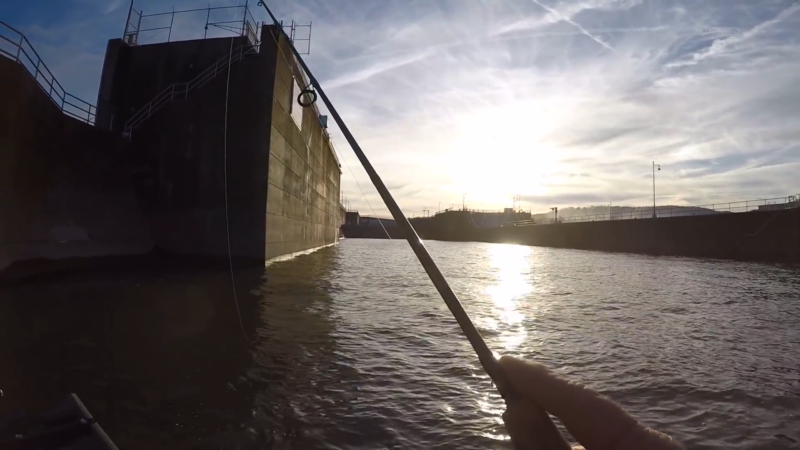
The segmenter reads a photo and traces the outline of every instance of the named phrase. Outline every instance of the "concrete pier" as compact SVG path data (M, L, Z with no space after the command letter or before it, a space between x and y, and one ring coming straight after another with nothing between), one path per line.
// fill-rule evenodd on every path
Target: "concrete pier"
M269 140L269 182L267 196L267 260L338 242L339 228L344 221L344 212L341 206L340 195L341 165L337 158L329 136L321 121L316 105L304 109L298 102L299 91L310 84L292 56L290 45L273 27L265 27L262 31L262 51L270 54L269 59L276 59L276 69Z
M0 97L4 99L0 111L0 235L0 272L16 261L139 254L150 251L154 244L132 185L129 181L128 159L131 154L130 146L120 135L108 133L63 114L22 65L0 56Z
M118 39L109 40L98 95L95 127L63 115L20 63L0 56L0 94L5 99L0 118L2 152L0 187L0 270L21 261L145 253L158 248L175 254L228 258L228 235L232 256L258 266L268 260L337 243L343 215L340 203L340 166L316 106L304 107L297 102L298 92L308 84L291 55L289 44L276 29L266 26L261 29L261 42L253 42L253 35L131 46Z

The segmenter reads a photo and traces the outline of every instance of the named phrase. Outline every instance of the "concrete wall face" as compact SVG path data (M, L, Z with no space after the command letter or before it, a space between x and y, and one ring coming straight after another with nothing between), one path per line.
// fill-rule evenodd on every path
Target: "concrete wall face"
M126 121L174 83L186 83L249 42L242 37L188 41L130 47L117 39L109 41L98 94L97 127L84 124L63 115L20 64L0 57L0 95L4 99L0 115L0 271L16 260L145 253L156 246L180 254L227 257L229 253L262 265L265 260L338 242L342 214L339 187L341 170L315 107L301 108L295 101L297 86L308 85L297 68L288 44L266 27L260 50L220 71L205 84L169 102L134 129L129 140L122 135Z
M229 227L232 255L261 261L337 242L341 220L339 196L340 168L315 108L302 108L294 102L295 83L305 86L287 43L282 41L278 52L277 37L270 27L264 27L260 51L230 65L230 84L227 70L222 70L206 84L170 101L132 132L134 182L156 245L181 254L228 256L227 235ZM98 123L120 133L127 120L165 89L176 83L187 83L247 42L244 37L189 41L129 47L116 40L109 41L98 100Z
M123 43L121 39L113 39L108 41L101 76L100 87L98 93L95 126L105 130L114 131L121 131L121 120L123 117L112 102L114 95L113 88L119 84L115 83L116 79L124 76L127 71L127 67L121 64L128 61L126 60L128 46ZM119 61L122 56L123 60Z
M224 257L228 256L228 231L233 256L247 258L259 263L264 261L269 136L274 62L268 55L252 54L230 65L230 71L222 69L204 85L172 100L132 131L131 141L134 151L134 180L151 230L157 246L176 253ZM128 118L144 107L163 90L176 83L187 83L222 59L226 59L246 43L245 38L237 37L166 43L117 49L113 40L109 45L109 52L113 51L117 69L104 68L100 92L99 119L121 132Z
M0 56L0 96L3 100L0 110L0 272L16 261L144 253L153 248L153 242L124 167L129 153L125 142L115 136L64 115L41 89L22 66Z
M341 169L327 134L320 123L319 114L314 107L303 108L297 105L295 84L304 87L308 85L293 57L288 42L273 33L269 26L262 30L262 52L274 52L278 47L274 93L272 100L272 119L270 135L269 174L267 201L267 231L266 254L268 260L279 256L307 250L338 242L339 228L342 222L340 203L340 183ZM303 118L299 125L293 115Z
M454 240L470 240L605 251L643 253L661 255L704 257L757 261L800 262L800 208L772 212L768 211L664 218L554 224L525 227L508 227L472 230L468 235L460 235Z

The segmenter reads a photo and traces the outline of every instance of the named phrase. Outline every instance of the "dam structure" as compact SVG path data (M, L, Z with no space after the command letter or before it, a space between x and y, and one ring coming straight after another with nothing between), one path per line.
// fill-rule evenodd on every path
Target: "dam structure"
M132 6L123 36L107 42L96 105L67 93L24 35L7 23L0 22L0 94L5 99L0 114L0 274L41 263L48 268L94 257L140 255L161 251L178 255L227 259L230 255L240 264L255 265L337 243L344 218L340 192L341 168L327 131L327 118L320 114L308 81L290 50L292 44L279 27L257 24L247 6L233 7L236 19L225 23L226 35L174 41L143 43L142 14Z

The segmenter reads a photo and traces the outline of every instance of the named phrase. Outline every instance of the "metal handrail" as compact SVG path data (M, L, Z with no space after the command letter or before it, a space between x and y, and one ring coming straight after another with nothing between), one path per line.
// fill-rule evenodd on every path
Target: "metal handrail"
M223 70L227 69L228 65L243 59L245 55L258 53L258 45L251 45L247 44L234 49L232 54L226 54L188 82L179 83L175 83L165 88L150 101L141 108L126 121L124 129L123 135L130 138L133 130L135 128L167 104L176 98L187 98L190 91L200 88L212 79Z
M512 209L511 213L516 214L526 214L530 212L517 208L507 208L499 210L484 210L468 208L464 208L462 207L458 208L454 207L455 208L448 208L441 210L435 212L435 214L440 214L448 212L461 212L466 211L471 213L484 214L503 214L507 213L506 209Z
M259 24L254 17L246 1L245 5L233 6L224 6L188 9L175 11L175 10L158 13L144 14L144 10L137 10L131 5L123 36L123 40L130 45L139 45L140 37L143 33L151 33L147 43L151 44L171 41L176 15L192 13L206 12L203 40L208 38L208 29L213 27L243 36L247 36L253 43L258 43L260 30ZM243 13L234 20L211 21L211 13L223 10L238 10L243 8ZM143 21L147 22L152 18L164 18L171 15L168 27L161 23L151 25L143 24ZM166 41L156 39L157 32L167 31Z
M95 124L96 114L96 106L89 103L71 94L67 93L43 61L30 42L21 32L4 22L0 20L0 54L24 66L28 72L42 89L59 109L63 113L91 125Z
M783 197L733 202L726 202L702 205L655 207L656 218L680 217L746 212L760 210L776 210L794 208L800 208L800 194ZM600 221L642 219L653 219L653 207L642 207L635 210L615 212L604 214L558 217L558 223L570 223ZM516 221L506 225L511 226L529 226L535 224L528 221ZM535 225L553 224L553 219L537 222Z

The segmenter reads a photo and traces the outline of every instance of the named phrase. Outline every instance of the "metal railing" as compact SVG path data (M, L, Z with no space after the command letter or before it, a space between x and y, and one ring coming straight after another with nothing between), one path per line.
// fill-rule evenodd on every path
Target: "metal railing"
M678 217L747 212L760 210L773 211L800 207L800 194L783 197L765 199L718 203L693 206L670 206L656 207L655 212L656 218ZM652 207L641 207L625 211L614 211L604 214L558 217L558 223L567 223L616 220L647 219L654 218L654 212ZM519 221L507 224L507 226L524 226L548 224L555 223L553 218L543 220Z
M507 224L503 224L503 226L527 226L540 224L534 219L528 219L530 220L517 221Z
M4 22L0 21L0 54L24 66L40 87L63 113L86 123L94 125L96 116L96 107L89 103L73 95L66 92L25 36L20 32Z
M124 127L123 136L130 138L134 129L156 112L172 101L176 98L181 98L185 99L192 90L200 88L214 78L221 72L227 69L228 66L244 58L246 55L258 53L258 46L254 45L243 45L235 49L229 54L227 53L190 81L183 83L175 83L164 89L132 116L127 121Z
M143 10L137 10L132 3L130 7L123 36L123 41L130 46L167 42L174 40L200 39L199 27L186 27L187 23L201 24L201 18L205 20L201 39L212 37L224 37L232 34L248 37L253 44L258 43L260 32L260 23L256 21L246 0L245 5L235 6L226 6L199 8L166 12L145 14ZM175 27L176 14L183 26Z
M127 44L132 46L186 40L225 37L232 35L246 36L252 44L259 44L261 37L261 28L264 23L257 21L249 7L250 0L245 0L245 4L237 6L222 6L190 9L146 14L143 10L137 10L131 2L122 39ZM281 20L280 25L301 54L310 54L312 21L306 24L292 20L284 24ZM176 18L180 21L182 26L175 26ZM201 31L199 24L205 23ZM198 26L187 26L187 24L195 24Z
M500 215L509 213L516 214L525 214L530 213L530 210L526 211L519 208L507 208L511 210L510 212L505 209L495 210L484 210L468 208L460 207L453 206L453 207L437 211L433 214L440 214L448 212L453 212L466 211L475 214L483 214Z

